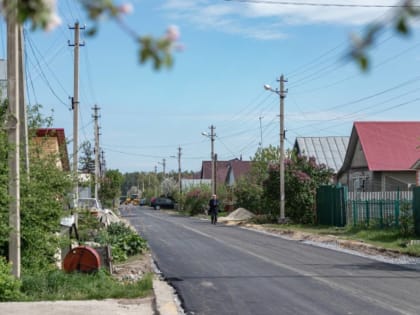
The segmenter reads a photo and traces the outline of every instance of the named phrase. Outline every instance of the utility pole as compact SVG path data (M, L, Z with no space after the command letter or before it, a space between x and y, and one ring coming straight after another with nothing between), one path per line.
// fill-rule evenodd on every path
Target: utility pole
M216 135L213 131L217 128L216 127L212 125L209 127L211 131L210 135L211 143L211 168L212 172L211 177L211 187L212 195L216 193L215 173L216 168L215 165L214 146L214 139Z
M76 22L74 27L69 28L74 30L74 45L69 42L69 46L74 46L74 94L72 99L73 119L73 171L75 183L74 192L76 203L77 205L78 195L78 123L79 101L79 47L84 45L84 43L80 43L80 29L85 29L80 27L79 22Z
M262 130L262 118L265 118L261 116L259 117L260 131L260 141L259 146L260 144L260 149L262 149L263 145Z
M178 148L178 175L179 191L179 195L181 198L182 190L182 186L181 169L181 152L182 150L180 146Z
M20 138L19 91L19 73L18 50L18 33L19 31L17 19L17 0L11 0L6 3L7 21L7 77L8 81L7 90L8 98L9 102L7 116L8 140L9 147L8 154L9 180L8 186L10 199L9 204L9 224L10 228L9 239L9 260L12 264L12 273L16 278L20 278L21 270L20 210Z
M155 178L156 180L154 186L154 194L156 198L157 196L157 188L156 183L158 183L157 174L157 167L156 165L154 166Z
M285 184L284 178L285 174L284 163L284 142L285 138L284 119L284 100L286 96L286 92L284 88L284 83L287 82L282 74L279 79L280 85L279 95L280 97L280 155L279 160L280 166L279 164L280 170L280 215L279 222L284 224L285 220Z
M105 175L106 169L106 165L105 154L103 150L101 150L101 177Z
M96 105L93 108L94 112L93 116L94 120L94 124L95 144L95 182L94 195L97 200L98 200L99 179L100 178L99 165L100 161L99 160L99 131L98 120L99 116L98 112L100 108Z
M216 177L217 171L217 166L218 156L215 152L213 155L213 163L214 167L213 176L214 181L213 182L213 193L216 194L217 188L217 175Z
M24 72L25 74L24 63L24 58L23 35L23 29L20 24L18 27L18 47L19 87L18 86L19 94L19 105L20 127L20 136L24 157L24 165L27 179L29 179L30 166L29 159L29 146L28 133L27 112L25 94L25 79Z
M162 165L163 169L163 177L165 178L166 161L165 157L164 159L163 157L162 162L157 162Z

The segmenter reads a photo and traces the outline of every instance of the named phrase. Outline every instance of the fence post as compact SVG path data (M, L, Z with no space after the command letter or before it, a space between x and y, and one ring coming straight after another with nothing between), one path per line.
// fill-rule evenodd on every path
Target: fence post
M383 200L379 200L379 204L380 216L380 227L383 228L383 221L384 217L383 212Z
M420 236L420 187L414 187L413 192L412 208L413 210L414 228L416 236Z
M357 221L357 214L355 205L356 201L354 200L352 200L352 204L353 220L353 226L356 227Z
M395 200L394 204L395 220L395 224L398 228L399 224L399 212L400 202L399 200Z
M366 220L367 226L369 226L370 216L370 211L369 202L370 201L366 200Z

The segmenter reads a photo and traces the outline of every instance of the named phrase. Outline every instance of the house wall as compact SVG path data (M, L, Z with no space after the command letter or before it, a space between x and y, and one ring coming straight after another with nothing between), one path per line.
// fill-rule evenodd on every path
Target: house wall
M354 155L351 161L350 168L346 173L342 174L339 180L340 183L347 186L349 191L367 191L371 189L371 180L373 175L368 168L366 159L359 140L357 141L356 147L354 151Z
M415 186L416 180L416 174L415 169L411 171L388 172L381 172L382 182L382 191L387 191L398 190L402 191L409 190L411 186Z
M410 189L412 185L415 185L416 175L415 171L406 171L384 172L372 172L365 168L359 168L355 169L352 169L340 178L340 183L348 187L349 192L369 192L392 191L406 191Z
M358 139L354 153L354 155L352 159L351 166L352 170L354 168L368 168L367 162L365 157L364 152L361 145L359 140Z
M59 151L60 153L59 148L58 139L55 137L36 137L33 139L36 145L37 146L41 148L40 153L40 158L44 158L50 156L55 156L56 158L56 166L61 170L63 170L63 166L60 158Z

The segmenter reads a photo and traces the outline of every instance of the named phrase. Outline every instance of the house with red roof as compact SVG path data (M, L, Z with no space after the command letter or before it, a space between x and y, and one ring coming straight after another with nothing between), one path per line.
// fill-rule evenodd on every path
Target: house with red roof
M420 121L367 121L365 122L355 122L353 126L346 153L344 160L343 165L337 174L337 180L348 187L350 191L399 191L409 190L416 182L416 169L413 167L420 158Z
M215 166L215 175L216 185L223 185L233 186L236 180L243 176L249 172L251 168L251 161L244 161L238 158L226 161L216 161ZM211 172L212 170L211 161L202 161L201 175L200 178L203 179L212 179Z

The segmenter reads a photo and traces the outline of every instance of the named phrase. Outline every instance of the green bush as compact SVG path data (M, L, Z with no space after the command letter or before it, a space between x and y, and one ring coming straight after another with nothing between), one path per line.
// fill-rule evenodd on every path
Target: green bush
M412 214L412 210L409 202L404 202L401 204L400 211L400 215L399 219L400 231L402 236L407 236L413 234L414 234L414 219Z
M104 229L104 225L100 222L99 222L98 218L94 215L88 210L81 210L78 214L78 230L79 238L80 242L91 241L96 238L99 233L100 229Z
M235 191L234 189L236 200L236 207L241 207L246 209L256 214L262 214L262 197L263 191L262 186L251 182L246 178L240 178L235 185Z
M285 160L285 191L286 199L285 203L286 213L286 217L290 218L293 222L306 224L310 223L314 223L315 213L315 198L316 190L320 185L328 183L332 177L333 171L327 168L324 164L318 165L313 157L300 156L293 153L290 158ZM280 186L279 181L279 164L272 164L269 168L269 173L268 177L264 182L264 199L270 201L277 201L270 207L274 207L274 213L279 213L280 208L278 200L280 195L279 190Z
M14 277L11 273L11 265L7 263L5 257L0 257L0 302L19 300L22 296L21 291L20 293L21 282Z
M211 193L209 186L202 186L200 187L195 187L188 191L185 195L185 201L184 208L191 216L205 213L206 208L207 210L209 199L210 201Z
M129 227L123 223L119 222L120 223L112 223L105 229L99 232L96 241L103 245L110 245L112 249L112 254L114 261L119 262L126 260L130 256L142 253L147 247L147 242Z

